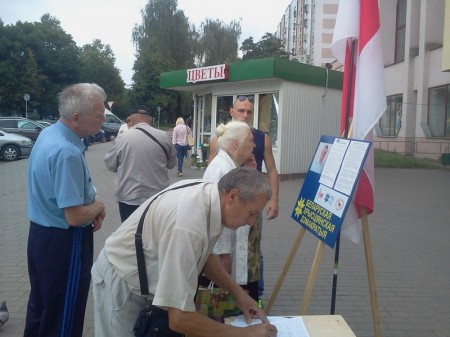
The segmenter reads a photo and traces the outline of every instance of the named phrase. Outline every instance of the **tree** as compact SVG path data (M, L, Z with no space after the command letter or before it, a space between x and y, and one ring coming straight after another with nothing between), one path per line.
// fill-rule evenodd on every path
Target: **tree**
M80 82L96 83L104 89L108 97L108 101L112 101L115 102L115 107L124 108L123 104L124 87L125 85L120 75L120 71L115 66L115 56L111 49L110 45L103 45L100 40L96 39L90 44L86 44L81 48L80 57L80 62L82 66L80 73Z
M30 23L18 21L15 25L1 26L2 34L2 41L0 48L0 87L2 91L0 102L0 108L8 108L11 113L22 112L23 100L24 93L18 90L35 90L29 103L32 106L38 107L40 115L57 114L57 94L63 87L78 81L80 72L79 51L71 36L62 29L59 21L48 14L44 14L41 18L41 22Z
M284 49L284 43L273 34L269 33L265 33L261 40L255 44L253 41L253 37L249 37L248 39L244 40L242 44L240 49L243 53L242 59L252 59L268 57L288 57L288 53Z
M133 41L137 49L139 49L140 44L146 44L150 40L153 44L157 44L162 54L170 60L174 64L176 68L184 67L187 62L191 62L193 58L190 45L191 35L188 21L183 11L177 9L177 0L150 0L142 12L142 24L133 28ZM141 58L146 56L141 54Z
M0 35L3 37L0 49L0 110L9 115L21 115L25 116L25 102L23 98L24 94L28 93L33 98L28 103L30 109L37 108L40 103L40 98L44 91L43 82L45 78L39 69L32 50L23 46L17 38L17 30L12 26L4 26L2 22L0 24Z
M143 104L148 106L155 116L156 107L159 106L163 108L163 113L170 111L174 111L176 104L176 92L161 89L159 84L160 74L168 69L173 69L173 63L163 55L162 51L158 48L158 44L153 42L151 38L145 43L141 43L137 58L133 68L135 72L133 76L133 82L132 99L135 105ZM173 117L168 115L162 117L167 118Z
M161 106L163 113L168 112L167 120L172 120L176 112L183 109L180 105L179 93L160 89L159 81L160 73L173 70L185 68L187 64L193 64L193 55L190 43L192 38L188 21L183 11L177 10L177 0L150 0L142 12L142 23L133 29L133 41L137 50L135 63L133 68L135 72L133 76L132 99L138 104L147 104L154 112L157 106Z
M197 34L199 42L196 46L197 48L195 58L198 66L207 66L225 63L230 63L238 60L238 41L241 34L241 29L239 21L233 21L228 25L218 20L207 19L204 23L201 24L201 31Z
M80 68L79 51L71 35L66 33L62 28L59 20L53 17L48 14L44 14L41 18L41 22L29 24L29 33L24 35L24 45L30 45L36 58L39 68L46 77L44 84L45 92L41 100L41 108L47 114L57 114L57 95L65 86L75 83L79 81ZM15 25L20 27L20 26L20 22Z

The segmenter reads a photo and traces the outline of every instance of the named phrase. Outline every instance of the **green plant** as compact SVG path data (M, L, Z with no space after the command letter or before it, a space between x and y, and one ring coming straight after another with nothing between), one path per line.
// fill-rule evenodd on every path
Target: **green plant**
M206 161L201 161L203 162L196 162L196 164L195 164L197 168L201 169L202 168L206 168L208 164L207 163Z
M374 161L375 167L401 168L417 168L434 169L441 168L438 161L430 159L424 158L417 158L413 156L409 155L404 155L377 149L374 152Z
M191 166L192 166L196 165L197 161L197 155L195 154L191 154L190 159Z

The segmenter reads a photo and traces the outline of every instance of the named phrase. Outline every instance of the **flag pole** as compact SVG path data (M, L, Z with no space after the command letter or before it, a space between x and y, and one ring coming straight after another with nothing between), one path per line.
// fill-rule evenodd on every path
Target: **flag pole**
M350 54L350 60L349 64L345 64L345 68L344 71L349 71L348 75L347 88L347 93L345 111L345 126L344 131L343 138L349 138L350 120L350 114L352 99L353 88L354 66L354 55L356 40L352 39L351 43ZM340 240L340 232L336 239L333 275L332 292L330 314L335 315L336 296L337 290L337 281L339 262Z

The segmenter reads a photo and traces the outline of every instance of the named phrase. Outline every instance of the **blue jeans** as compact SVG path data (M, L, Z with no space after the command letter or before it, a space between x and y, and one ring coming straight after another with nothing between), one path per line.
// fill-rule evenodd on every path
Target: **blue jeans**
M184 157L185 157L187 152L188 146L176 144L175 147L177 152L178 168L178 172L180 173L182 172Z

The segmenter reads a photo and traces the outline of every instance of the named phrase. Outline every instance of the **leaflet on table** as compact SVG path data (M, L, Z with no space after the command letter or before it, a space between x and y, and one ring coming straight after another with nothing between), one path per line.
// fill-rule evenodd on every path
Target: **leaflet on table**
M309 334L305 326L302 318L297 316L289 318L290 317L276 316L268 316L268 320L278 329L277 337L309 337ZM260 319L253 319L251 323L249 324L246 323L243 315L236 316L231 325L239 327L245 327L249 325L260 324L262 323Z
M333 248L347 210L358 181L359 177L370 147L370 142L361 140L347 139L328 136L322 136L318 145L316 151L296 202L291 217L317 237Z

